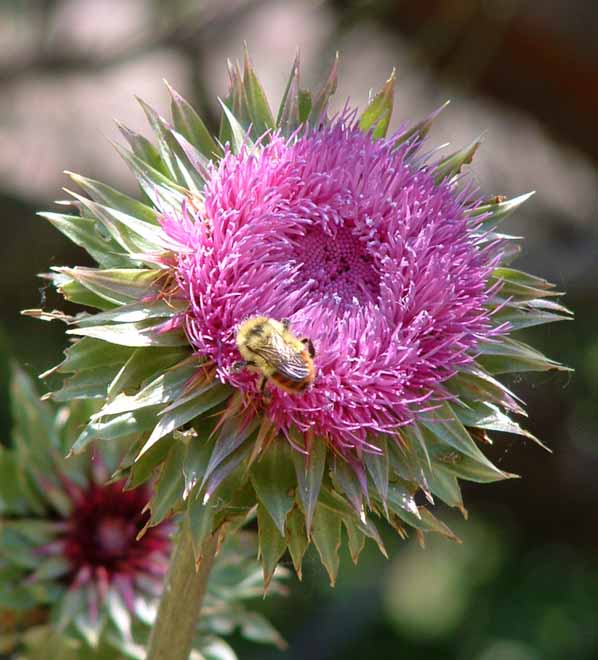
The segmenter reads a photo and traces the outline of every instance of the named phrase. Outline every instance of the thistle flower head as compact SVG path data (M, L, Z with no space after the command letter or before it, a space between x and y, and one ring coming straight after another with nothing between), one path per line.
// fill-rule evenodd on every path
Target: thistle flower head
M227 149L219 164L211 169L200 208L165 214L162 223L168 234L180 244L175 268L180 294L190 302L184 314L186 333L196 353L215 362L220 380L253 395L256 391L257 376L234 372L239 355L235 340L239 322L256 315L288 320L295 335L310 338L316 349L317 379L303 396L293 396L273 385L264 415L287 434L293 426L303 432L311 431L341 451L368 448L368 434L393 433L398 426L412 422L416 412L447 396L442 383L472 361L477 343L498 333L490 321L491 275L501 256L499 241L487 240L479 219L468 214L480 204L469 186L456 194L448 183L435 180L434 167L417 161L418 152L410 142L400 144L404 130L380 141L361 131L352 115L346 114L318 129L306 127L287 139L276 133L262 148L246 148L236 155Z
M98 268L59 268L50 276L65 298L98 310L72 318L59 313L29 312L46 319L61 318L79 338L55 371L69 375L54 398L101 398L103 405L77 439L72 452L81 452L95 439L128 438L129 452L116 473L137 486L158 472L158 482L150 500L150 526L158 525L174 510L189 515L197 552L207 533L239 521L257 505L261 557L267 584L280 556L288 548L298 573L306 547L313 540L334 583L342 525L346 528L351 554L356 561L367 536L384 549L373 519L382 516L403 536L408 528L452 536L450 530L414 498L420 490L430 506L438 499L465 512L457 480L492 481L512 476L491 464L479 447L493 430L531 437L511 416L523 412L518 400L495 376L506 372L560 368L558 364L508 335L516 329L569 317L566 309L550 298L558 295L546 281L507 266L518 250L512 238L496 232L496 225L527 198L484 197L461 169L471 161L480 141L444 157L427 152L426 136L436 114L387 136L394 91L393 75L360 115L348 108L331 119L326 108L336 85L336 64L318 93L301 89L296 61L275 119L248 57L243 72L234 66L217 140L189 104L172 89L172 121L142 104L157 139L157 146L130 130L122 129L131 149L120 149L145 193L142 203L94 180L71 175L87 195L73 194L77 214L43 214L97 260ZM240 366L239 328L255 316L274 320L280 336L263 337L262 356Z

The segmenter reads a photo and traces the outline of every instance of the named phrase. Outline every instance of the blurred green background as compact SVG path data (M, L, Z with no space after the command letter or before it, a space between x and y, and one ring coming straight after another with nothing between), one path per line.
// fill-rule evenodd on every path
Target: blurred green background
M62 170L74 170L131 192L134 183L108 141L117 137L112 118L142 130L142 113L132 98L135 93L166 113L165 78L214 122L218 96L226 92L225 58L239 58L245 39L268 92L277 103L297 46L301 50L305 82L316 82L338 49L342 55L337 105L365 103L369 89L379 87L396 64L399 82L395 122L418 117L453 99L430 137L435 144L468 142L484 130L488 131L473 172L484 192L513 195L536 189L537 194L506 228L527 238L519 266L553 280L568 294L565 303L576 312L576 320L530 331L527 339L553 357L575 368L574 376L546 374L520 377L510 385L528 402L529 429L554 450L552 455L519 438L502 436L490 452L498 465L525 478L483 487L470 484L463 488L470 521L453 520L463 546L430 537L424 552L412 541L401 543L387 533L388 561L371 546L357 568L345 556L338 585L333 591L315 558L306 562L303 583L293 582L290 601L265 601L262 606L290 642L287 652L264 650L232 640L243 659L350 660L364 657L463 660L594 660L598 658L598 448L598 334L595 329L598 305L598 4L593 0L476 0L378 1L176 0L3 0L0 4L0 210L4 227L0 248L0 428L3 439L9 435L7 376L9 356L14 356L33 375L56 364L65 345L63 327L18 316L21 308L58 305L58 301L36 276L53 265L82 264L86 258L34 212L52 207L66 181Z

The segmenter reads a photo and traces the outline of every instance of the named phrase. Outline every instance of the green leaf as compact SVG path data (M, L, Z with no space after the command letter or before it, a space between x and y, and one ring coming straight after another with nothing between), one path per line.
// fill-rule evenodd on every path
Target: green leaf
M216 440L210 433L212 425L204 422L205 430L200 436L192 438L188 444L188 448L183 469L183 473L185 481L185 497L189 497L190 493L197 485L201 483L206 473L210 458L212 454Z
M115 346L99 340L86 337L76 342L64 350L65 360L59 365L57 370L62 373L66 373L101 367L122 365L132 354L130 347Z
M247 49L245 49L244 64L244 72L243 81L250 119L252 124L252 135L256 140L268 130L274 128L275 124L265 93L258 79L248 54Z
M330 97L333 95L337 87L337 70L339 57L337 52L327 79L313 101L313 105L310 116L310 122L314 125L318 125L324 116L327 110Z
M540 442L530 432L524 429L515 421L493 404L480 402L476 402L460 406L455 404L454 410L456 415L465 426L515 434L524 436L537 442Z
M133 351L128 359L108 387L107 397L113 400L118 395L132 388L136 388L157 376L171 369L178 363L183 360L189 355L189 351L183 348L153 348L149 350L141 348Z
M446 385L450 392L456 395L459 400L469 405L473 402L483 402L494 403L519 414L524 414L524 409L518 404L519 399L503 384L488 374L476 365L469 367L467 371L461 371L450 379Z
M480 355L477 361L492 374L532 371L543 371L553 369L565 371L571 370L548 358L538 351L523 343L510 338L505 337L494 343L480 343L477 348Z
M342 458L336 458L332 475L333 480L338 490L344 492L347 498L353 507L357 515L362 515L363 509L363 492L362 487L352 467Z
M186 454L186 445L182 442L173 440L171 449L162 465L162 469L149 504L151 511L151 526L157 525L166 518L182 499L184 488L183 466Z
M394 512L400 515L399 511L406 511L416 516L419 516L417 506L415 503L413 489L408 482L393 481L393 482L389 484L388 497L388 508Z
M189 159L186 152L181 146L173 134L171 126L154 110L142 100L137 99L145 113L158 139L161 156L170 176L180 185L195 193L199 193L203 188L205 181Z
M305 515L305 524L308 535L310 534L312 524L313 516L318 499L326 462L327 452L327 448L324 440L317 438L312 442L310 449L309 457L305 457L296 451L292 451L291 454L295 467L297 483L297 493L303 508Z
M427 429L437 442L452 448L480 463L490 463L481 451L466 429L455 414L450 404L445 402L433 411L426 413L426 419L422 424L423 429Z
M58 609L55 620L58 631L64 631L75 617L77 613L86 608L87 604L84 603L83 592L81 589L68 589L65 593L58 604Z
M161 299L159 299L149 302L139 302L126 304L106 311L94 314L82 314L77 317L77 323L79 327L98 325L106 323L116 323L139 322L151 319L165 319L174 317L178 313L184 311L184 307Z
M197 372L198 365L189 363L188 359L183 359L183 361L160 374L134 395L120 394L102 408L94 417L100 417L117 414L156 405L166 405L185 393L185 389L189 386L190 380ZM140 360L151 352L139 348L132 354L131 358L125 365L129 364L134 357L137 362L132 367L134 373L138 373L142 366ZM152 354L157 353L161 356L167 355L171 359L176 353L171 349L153 349ZM178 352L183 352L179 349L174 349Z
M281 535L277 526L264 506L258 504L257 511L259 546L259 553L262 561L264 580L264 592L266 593L279 560L286 550L286 539Z
M351 557L354 564L357 564L359 557L365 546L365 542L366 538L364 533L359 530L352 520L343 517L343 523L347 532L348 542L348 546Z
M389 463L387 442L385 438L379 436L376 440L376 444L381 450L381 454L376 454L369 452L363 455L364 462L369 473L373 481L379 495L385 507L388 494L389 472Z
M407 130L398 137L394 145L395 148L399 147L401 144L412 143L412 149L422 141L427 135L433 123L440 113L449 105L450 101L446 101L445 103L427 117Z
M119 371L119 365L115 364L107 366L99 366L92 368L79 371L65 380L62 387L58 390L52 393L52 399L56 401L67 401L77 399L105 399L109 385Z
M359 119L359 128L364 132L372 131L373 138L381 138L385 136L388 128L393 108L395 80L396 81L395 69L392 73L381 90L369 103Z
M157 407L124 413L111 418L107 421L95 421L89 424L78 437L71 449L71 454L78 454L84 451L91 442L96 439L111 440L128 436L147 431L155 425L156 421L156 416L159 410Z
M563 307L561 313L556 313L542 309L541 304L549 302L541 299L534 299L517 303L510 303L505 305L492 315L492 320L495 325L500 325L504 323L509 323L510 330L514 331L548 323L566 320L572 320L571 312Z
M245 144L249 147L253 146L251 141L242 126L224 102L220 101L223 112L223 116L228 124L230 135L230 146L233 154L239 154Z
M297 96L298 101L299 121L300 124L307 122L312 111L312 94L307 90L299 89Z
M240 447L255 430L257 423L256 419L252 423L242 425L242 421L234 415L227 419L224 423L216 441L202 480L201 489L203 487L215 469L227 458Z
M318 505L315 509L312 532L312 538L320 556L322 562L328 573L330 580L330 585L334 586L340 562L339 555L339 550L341 539L341 518L325 507Z
M495 227L536 193L533 191L508 200L498 195L492 200L473 209L463 212L467 215L474 217L485 214L490 214L483 222L485 230L490 229Z
M293 499L292 495L297 485L297 480L293 469L292 454L287 442L279 436L265 449L260 458L252 467L250 477L259 500L266 509L274 521L281 535L284 536L286 517L293 506Z
M164 275L163 271L147 269L97 269L81 267L61 268L57 271L63 273L80 283L94 293L111 303L122 305L137 302L143 298L157 297L160 292L160 280Z
M19 481L13 477L19 471L18 462L16 454L0 445L0 515L25 515L28 511L28 507L26 499L23 496Z
M241 635L247 639L259 643L276 645L281 650L286 649L286 644L284 640L278 632L267 619L257 612L247 612L243 615L241 627Z
M172 247L172 243L161 227L144 221L113 208L92 201L76 193L68 191L77 200L80 207L101 223L109 234L124 250L135 255L139 253L151 253L160 250L166 250Z
M537 277L519 270L505 267L499 267L494 270L492 274L493 279L502 283L500 294L503 297L509 297L514 296L520 299L529 299L540 298L548 296L561 296L561 292L554 291L554 285L543 278Z
M215 506L211 503L204 505L200 498L193 497L188 497L187 516L189 521L194 557L197 562L201 558L203 545L207 537L212 533L215 514L217 510Z
M160 333L161 327L164 323L163 319L151 320L132 323L123 323L116 325L107 325L89 326L67 330L67 334L92 337L114 344L133 347L143 347L154 346L161 347L188 346L188 340L182 331L177 330Z
M448 526L438 519L425 507L419 507L419 515L417 516L405 510L401 510L397 512L399 517L405 522L416 529L428 533L438 533L449 539L460 543L459 539Z
M245 519L248 511L255 503L255 495L251 489L251 503L247 506L247 498L242 496L248 493L243 487L247 482L247 473L246 464L251 448L249 442L239 447L215 468L210 475L205 486L203 501L205 503L211 500L216 492L219 511L217 526L229 520L237 521ZM237 499L237 494L244 502L237 507L233 503L233 499ZM236 469L241 464L245 464L240 470Z
M290 135L298 126L300 122L299 115L298 97L299 89L299 56L297 55L294 60L288 80L282 98L277 115L276 122L276 126L282 129L285 135Z
M103 298L92 292L81 284L81 283L62 273L51 273L48 278L52 280L57 290L65 299L74 303L102 310L106 310L114 307L114 303L108 302Z
M146 443L140 452L139 457L162 437L168 434L213 408L230 397L231 393L230 387L217 383L208 389L202 390L201 394L172 410L161 415L159 420Z
M45 458L49 447L57 447L58 441L53 421L53 412L46 402L40 401L38 393L31 378L17 365L13 364L10 385L12 419L16 431L21 438L21 442L34 449L39 448L38 454L42 451ZM42 450L39 445L42 438L46 438L46 447Z
M190 656L191 660L238 660L237 657L230 645L223 640L217 637L213 637L203 636L199 643L199 651L201 655L196 659L194 659L192 655Z
M168 173L166 166L161 157L160 151L146 138L136 131L126 126L117 120L116 123L122 135L126 139L132 150L134 155L162 174L167 177Z
M93 200L108 207L114 208L126 214L155 225L159 225L158 214L155 209L133 198L126 195L103 183L71 172L67 172L71 179L87 192Z
M137 179L141 188L159 211L174 210L179 210L188 192L185 188L181 187L163 174L133 153L118 145L115 145L121 156L130 168Z
M463 500L458 481L455 475L444 469L442 465L436 463L428 476L428 481L431 492L449 506L459 508L466 516L466 511L463 504Z
M295 506L287 517L286 534L286 540L293 564L296 572L300 580L302 579L302 560L309 544L305 529L304 514Z
M112 237L103 237L97 230L97 220L81 216L47 212L41 212L36 214L46 219L73 242L84 249L102 266L106 268L116 268L125 266L130 263L130 257L124 253L118 243Z
M132 490L148 480L152 477L154 471L165 459L173 443L173 438L165 437L156 443L137 460L130 466L130 471L125 488L125 490Z
M482 483L489 483L516 477L517 476L500 470L487 459L478 461L455 450L450 450L445 446L435 443L435 438L429 433L427 429L423 429L423 434L426 439L434 470L440 462L446 471L462 479Z
M204 188L204 183L210 179L209 160L182 135L173 129L169 132L184 155L189 168L190 166L196 174L193 175L195 183L195 188L200 190Z
M472 162L474 156L482 141L481 136L467 146L441 160L435 167L435 179L437 183L441 183L444 179L450 179L459 174L463 166Z
M35 571L28 578L29 582L33 582L58 579L66 575L71 569L70 561L62 557L49 557L39 561Z
M222 155L222 151L201 119L192 106L167 83L168 89L172 98L171 107L174 128L206 157L210 160L219 159Z

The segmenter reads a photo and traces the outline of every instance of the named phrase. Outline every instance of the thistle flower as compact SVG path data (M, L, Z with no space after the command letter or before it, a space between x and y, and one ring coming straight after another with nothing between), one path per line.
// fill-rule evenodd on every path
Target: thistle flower
M145 509L149 493L149 484L123 492L123 481L105 484L107 473L117 467L118 450L106 443L92 455L63 460L76 428L84 425L95 407L81 401L54 410L46 403L40 402L30 380L17 369L12 382L12 404L15 423L13 448L0 450L0 624L0 649L7 651L22 645L26 657L77 657L145 658L143 646L155 617L157 603L169 559L174 522L168 521L140 533L150 516ZM248 533L225 546L213 573L201 626L197 633L195 646L209 658L236 657L228 645L217 636L239 627L245 636L260 641L282 644L279 634L257 613L247 611L241 602L260 593L262 581L258 563L250 558L255 548Z
M372 518L383 517L403 536L408 528L454 536L429 510L438 499L465 512L457 479L489 482L513 476L495 467L479 449L493 430L533 437L511 417L524 412L516 396L495 378L501 373L562 367L509 335L520 328L569 317L549 282L508 267L517 250L514 238L496 232L496 225L528 198L483 197L461 168L471 161L480 141L445 157L428 150L426 136L436 114L387 136L394 95L394 74L361 114L349 108L329 118L328 102L336 86L336 63L318 94L301 89L296 61L275 120L248 57L243 72L233 66L218 139L213 138L191 106L172 89L172 119L168 121L142 102L158 145L122 126L131 149L118 148L140 182L145 198L141 203L87 177L70 175L88 196L72 193L77 214L42 214L95 258L99 268L57 268L51 278L66 299L100 310L71 318L59 313L29 312L46 319L61 318L78 339L56 370L69 376L54 398L98 398L103 404L72 448L77 454L95 439L123 438L130 450L118 473L136 486L158 472L158 485L150 501L151 525L158 525L173 511L186 511L198 554L207 534L240 519L256 505L265 583L287 547L299 576L304 552L313 539L333 584L337 573L342 524L346 528L350 550L355 562L368 536L385 550ZM238 326L256 315L283 322L294 337L313 343L315 379L303 393L288 392L269 381L264 390L258 373L239 368ZM430 507L415 503L420 491Z

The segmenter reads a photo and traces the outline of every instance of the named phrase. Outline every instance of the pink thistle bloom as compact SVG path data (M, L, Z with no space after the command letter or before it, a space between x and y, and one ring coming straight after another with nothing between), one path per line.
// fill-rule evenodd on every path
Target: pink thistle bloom
M259 378L248 372L235 373L232 367L240 358L234 338L241 322L256 315L289 320L292 333L313 340L317 378L305 395L294 395L270 385L271 401L263 413L285 432L293 426L325 438L338 449L367 448L367 433L390 433L447 395L441 384L474 359L477 343L496 334L487 305L493 290L488 281L501 256L499 246L485 240L479 224L485 218L466 215L479 204L470 184L459 190L446 181L435 182L434 166L421 161L416 142L407 141L397 148L403 131L381 141L359 130L349 113L319 129L304 128L286 140L277 132L235 155L228 149L220 162L211 167L200 211L186 205L180 214L166 213L161 223L167 233L181 244L175 268L180 288L190 304L185 316L187 335L197 353L215 361L220 379L253 395Z
M69 335L80 335L57 370L69 375L58 398L97 398L103 402L71 449L78 454L96 439L134 438L123 474L149 463L169 485L151 498L152 522L162 522L165 511L186 510L194 528L196 553L210 533L256 509L266 587L286 547L299 575L304 551L313 540L333 584L338 570L341 526L345 526L352 559L356 561L367 536L386 552L372 519L383 516L402 537L408 528L455 537L430 510L438 500L465 513L458 480L490 482L514 476L494 466L479 447L495 432L508 432L535 439L510 416L524 412L515 395L497 379L504 373L564 368L508 334L530 326L571 318L549 281L509 267L519 247L512 237L497 233L495 227L530 196L483 198L462 167L470 163L480 141L441 158L424 152L425 139L436 115L386 137L393 105L394 73L360 115L349 109L329 120L328 102L336 87L336 62L320 89L311 93L300 84L298 59L294 63L277 113L272 112L248 56L242 69L233 65L217 138L213 137L191 105L173 90L170 120L142 103L158 142L149 150L146 138L124 128L130 150L121 150L146 196L142 203L86 177L70 175L89 197L72 193L84 219L62 214L44 214L59 229L88 249L99 268L65 268L50 276L65 298L98 310L70 318ZM243 332L257 323L261 354L245 344ZM64 315L31 310L35 317L65 320Z

